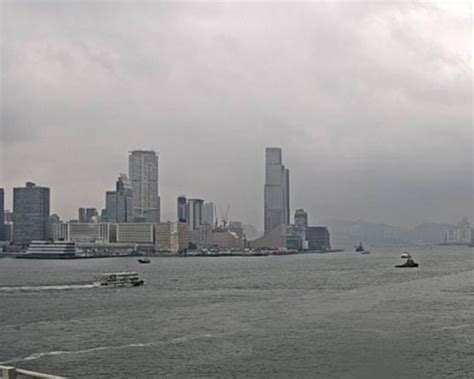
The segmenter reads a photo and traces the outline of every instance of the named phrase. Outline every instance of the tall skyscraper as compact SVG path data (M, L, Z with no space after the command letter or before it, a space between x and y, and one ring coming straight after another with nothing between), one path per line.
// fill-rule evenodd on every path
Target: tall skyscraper
M182 223L186 223L187 221L186 212L187 214L187 201L186 197L184 195L177 197L177 216L178 222Z
M158 157L155 151L135 150L130 153L129 158L129 176L131 181L133 214L135 221L156 222L160 222L160 202L159 193L158 170Z
M308 214L302 209L297 209L295 212L295 217L294 215L295 222L295 226L305 228L308 226Z
M4 241L6 240L5 235L5 218L4 199L4 189L2 188L0 188L0 241Z
M14 226L13 229L13 242L18 243L25 244L29 243L33 240L48 240L48 231L50 212L50 192L49 188L37 186L33 183L27 182L25 187L14 188L13 199Z
M264 190L264 232L267 234L280 225L288 225L290 221L289 188L289 171L282 163L282 152L281 148L270 147L266 149L266 159L265 172L266 176Z
M132 201L132 193L128 178L125 174L121 174L116 183L116 191L106 191L106 204L105 213L107 218L107 222L116 223L124 223L133 221Z
M79 223L85 223L94 222L94 220L98 221L98 213L96 208L79 208L78 211L78 219Z
M201 228L202 224L202 212L203 200L199 199L188 199L187 204L187 210L186 214L187 222L192 230L196 230Z
M215 220L215 207L214 203L210 202L206 202L203 204L202 211L202 223L203 225L214 226Z
M86 223L86 208L82 208L82 207L78 209L78 222L81 223Z

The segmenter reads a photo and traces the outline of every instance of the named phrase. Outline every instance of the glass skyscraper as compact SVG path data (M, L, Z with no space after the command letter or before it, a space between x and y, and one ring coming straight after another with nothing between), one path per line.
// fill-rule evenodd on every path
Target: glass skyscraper
M5 236L5 218L4 199L4 189L2 188L0 188L0 241L4 241L6 239Z
M147 150L136 150L129 153L129 176L131 184L132 194L132 204L134 220L148 222L160 222L160 202L159 193L158 170L158 156L155 151Z
M49 188L37 186L33 183L27 182L25 187L14 188L13 197L13 215L14 219L13 234L13 243L27 244L34 240L47 240L49 236L50 197L50 192Z
M132 201L132 193L128 179L128 178L125 174L121 174L116 183L116 191L106 191L106 212L108 222L117 223L133 222Z
M269 147L266 150L265 174L264 197L264 231L266 235L280 225L288 225L290 221L289 182L289 171L282 163L282 152L281 148Z

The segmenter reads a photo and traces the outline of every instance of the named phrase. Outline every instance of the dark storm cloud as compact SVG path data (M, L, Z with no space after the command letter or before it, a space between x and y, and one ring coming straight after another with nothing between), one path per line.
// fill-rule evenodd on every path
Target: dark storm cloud
M315 222L325 218L350 218L410 224L427 220L452 222L464 214L472 215L472 106L471 13L452 12L435 4L385 3L172 3L130 2L4 2L2 16L2 184L8 188L30 179L52 187L54 210L73 218L77 206L103 206L104 191L113 187L116 174L127 170L127 151L136 148L154 148L160 152L160 184L165 218L174 218L174 196L183 193L212 200L224 207L230 202L231 217L259 225L262 218L264 146L283 146L285 164L291 169L292 207L305 207Z

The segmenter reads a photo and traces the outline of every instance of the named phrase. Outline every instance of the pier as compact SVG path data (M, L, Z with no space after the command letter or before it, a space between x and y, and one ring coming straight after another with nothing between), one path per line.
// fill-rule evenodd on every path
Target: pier
M66 379L65 377L46 374L22 369L9 366L0 366L0 371L1 375L0 379Z

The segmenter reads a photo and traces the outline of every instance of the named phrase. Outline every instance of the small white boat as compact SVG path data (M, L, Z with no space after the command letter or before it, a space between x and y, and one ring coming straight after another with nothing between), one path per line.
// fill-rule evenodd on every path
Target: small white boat
M133 287L140 286L144 284L144 280L140 279L138 273L134 272L118 272L116 273L106 273L102 274L96 278L93 283L95 287Z
M411 254L407 252L404 252L401 256L402 259L407 259L411 258Z

